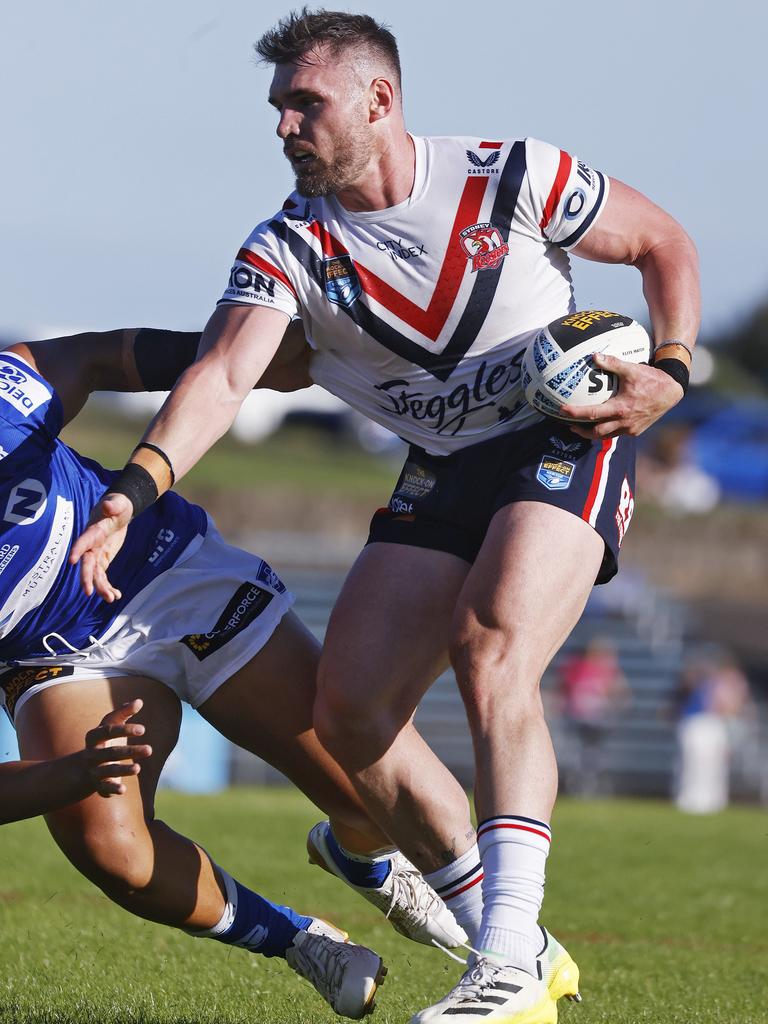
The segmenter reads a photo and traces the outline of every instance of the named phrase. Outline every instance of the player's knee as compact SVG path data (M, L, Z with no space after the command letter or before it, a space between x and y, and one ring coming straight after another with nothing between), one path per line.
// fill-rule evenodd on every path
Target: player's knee
M123 904L129 903L134 894L146 888L151 882L153 867L153 858L149 856L147 846L137 834L137 828L121 823L111 823L80 821L74 820L53 828L56 841L67 857L77 869L112 898Z
M489 627L479 624L476 619L467 619L456 628L450 649L450 658L464 702L470 717L485 719L501 714L517 717L540 714L541 704L539 690L541 668L510 631L500 627Z
M313 724L319 740L347 771L361 763L361 755L374 751L384 751L398 730L387 708L376 705L372 698L366 699L360 686L347 688L336 685L324 685L320 683L314 709Z
M449 650L450 662L460 683L489 678L509 669L510 663L514 658L513 639L508 632L496 624L486 625L479 622L475 617L467 615L459 620L454 630Z
M321 688L315 701L313 723L320 742L344 764L344 754L349 750L351 744L358 741L365 730L363 718L358 700L344 691L336 688Z

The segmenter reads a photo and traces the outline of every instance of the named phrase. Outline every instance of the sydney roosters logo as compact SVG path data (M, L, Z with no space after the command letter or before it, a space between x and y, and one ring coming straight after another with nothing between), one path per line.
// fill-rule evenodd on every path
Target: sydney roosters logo
M466 228L460 232L459 241L467 257L471 259L473 273L479 270L492 269L498 268L509 251L509 247L503 238L499 230L490 223L479 223Z

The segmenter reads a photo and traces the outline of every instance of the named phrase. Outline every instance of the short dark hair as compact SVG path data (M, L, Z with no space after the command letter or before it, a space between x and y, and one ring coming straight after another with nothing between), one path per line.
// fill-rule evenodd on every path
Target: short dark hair
M376 51L391 67L395 74L398 88L401 82L401 71L398 47L394 36L387 26L379 23L370 16L322 9L311 10L305 6L299 12L293 11L279 21L276 27L268 31L255 43L254 48L263 62L276 65L288 63L302 64L307 54L319 44L328 46L332 55L337 56L344 50L364 46Z

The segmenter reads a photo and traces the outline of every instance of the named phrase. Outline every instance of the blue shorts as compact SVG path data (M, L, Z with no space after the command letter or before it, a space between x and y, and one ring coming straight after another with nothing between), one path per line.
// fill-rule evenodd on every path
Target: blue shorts
M605 541L605 554L595 583L605 583L617 573L619 549L633 513L635 480L635 439L625 436L603 441L583 440L562 423L547 421L471 446L445 456L432 455L413 445L387 508L378 509L371 522L368 542L396 543L449 552L473 564L483 542L490 521L499 509L518 501L538 501L561 508L587 521Z

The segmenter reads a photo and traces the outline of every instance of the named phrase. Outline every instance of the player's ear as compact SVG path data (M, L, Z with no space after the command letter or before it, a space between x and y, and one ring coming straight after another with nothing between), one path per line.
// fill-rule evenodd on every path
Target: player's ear
M389 115L395 102L395 93L392 85L386 78L377 78L371 82L369 97L369 117L371 122L379 120Z

